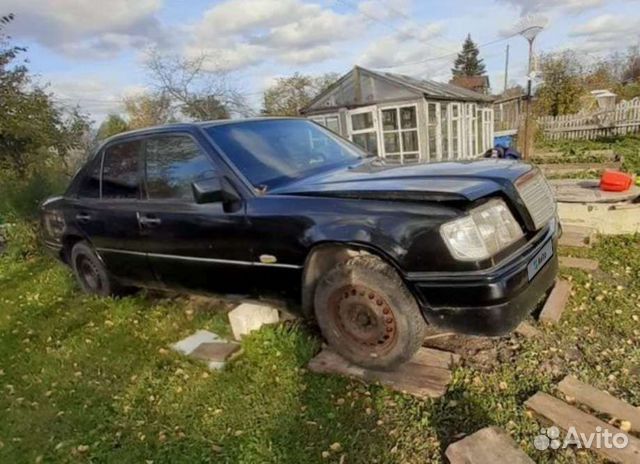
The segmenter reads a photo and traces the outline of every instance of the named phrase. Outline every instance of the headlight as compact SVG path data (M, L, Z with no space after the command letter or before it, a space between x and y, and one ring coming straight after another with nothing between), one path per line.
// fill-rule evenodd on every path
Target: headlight
M519 239L524 235L522 229L509 210L504 201L496 199L488 202L470 211L469 215L465 216L442 225L440 230L443 238L454 258L467 261L484 259L494 255Z

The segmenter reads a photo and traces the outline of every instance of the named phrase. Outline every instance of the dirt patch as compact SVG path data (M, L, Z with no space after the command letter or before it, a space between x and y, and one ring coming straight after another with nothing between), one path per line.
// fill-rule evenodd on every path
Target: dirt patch
M512 361L517 355L520 348L520 344L518 338L514 336L493 338L472 336L457 334L451 334L447 336L435 337L427 337L423 346L455 353L461 356L461 364L483 371L489 371L494 369L500 364Z

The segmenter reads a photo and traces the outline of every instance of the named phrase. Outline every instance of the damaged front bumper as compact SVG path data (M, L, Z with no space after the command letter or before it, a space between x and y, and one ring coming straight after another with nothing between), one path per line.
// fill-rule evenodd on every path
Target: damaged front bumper
M441 274L425 273L413 273L405 275L405 279L416 296L422 312L428 323L440 328L466 334L489 336L500 336L511 332L535 307L553 285L558 271L557 243L560 232L557 220L553 220L520 250L503 262L491 269L479 271ZM534 269L536 262L540 262L542 255L545 259L538 269ZM544 256L551 251L551 256Z

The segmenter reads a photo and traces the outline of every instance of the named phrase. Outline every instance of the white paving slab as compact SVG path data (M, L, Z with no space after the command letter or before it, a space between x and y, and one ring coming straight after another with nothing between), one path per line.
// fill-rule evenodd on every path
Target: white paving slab
M224 341L216 334L206 330L198 330L192 335L172 345L171 348L176 351L185 355L189 355L190 354L203 343L210 343L218 341Z
M271 306L261 304L244 302L228 313L228 315L234 337L237 340L253 331L258 329L267 324L279 323L279 311Z

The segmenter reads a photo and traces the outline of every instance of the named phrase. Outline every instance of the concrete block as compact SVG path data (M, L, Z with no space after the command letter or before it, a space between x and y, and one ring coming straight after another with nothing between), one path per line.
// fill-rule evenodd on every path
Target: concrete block
M277 309L267 305L244 302L228 313L229 320L233 334L236 340L240 340L241 337L248 334L252 331L257 330L266 324L271 324L279 322L279 313Z
M203 343L194 350L189 356L206 362L209 368L213 370L218 370L223 368L228 361L232 359L237 354L240 349L240 343L232 342L221 341L223 342Z
M185 355L189 355L203 343L212 343L217 341L221 341L220 337L216 334L205 330L198 330L192 335L170 346L173 350Z

